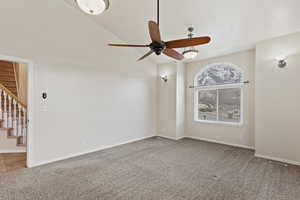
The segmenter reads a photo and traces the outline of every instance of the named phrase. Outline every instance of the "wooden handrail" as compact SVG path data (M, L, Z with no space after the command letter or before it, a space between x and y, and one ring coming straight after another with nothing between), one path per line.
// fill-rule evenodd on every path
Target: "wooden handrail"
M0 88L4 90L7 94L16 100L16 102L26 109L27 109L27 106L18 99L18 97L17 97L9 90L2 84L0 82Z

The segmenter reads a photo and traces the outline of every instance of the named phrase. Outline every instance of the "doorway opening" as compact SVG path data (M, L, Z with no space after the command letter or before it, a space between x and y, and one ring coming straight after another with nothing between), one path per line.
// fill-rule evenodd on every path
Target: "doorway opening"
M28 138L28 126L29 122L28 117L28 107L27 103L28 95L28 63L24 62L19 62L11 60L1 59L0 57L0 172L6 172L26 167L27 160Z

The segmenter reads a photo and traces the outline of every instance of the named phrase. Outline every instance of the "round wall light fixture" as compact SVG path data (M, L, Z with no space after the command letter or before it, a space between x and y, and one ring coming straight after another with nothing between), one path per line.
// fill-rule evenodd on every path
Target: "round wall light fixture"
M75 0L75 1L80 9L87 14L92 15L98 15L102 13L109 8L109 0Z
M283 68L287 66L287 64L286 60L278 60L278 66L279 68Z
M285 56L280 56L276 58L278 67L281 68L285 68L287 65L287 57Z
M165 82L169 81L168 80L168 76L166 74L165 76L161 76L161 79Z

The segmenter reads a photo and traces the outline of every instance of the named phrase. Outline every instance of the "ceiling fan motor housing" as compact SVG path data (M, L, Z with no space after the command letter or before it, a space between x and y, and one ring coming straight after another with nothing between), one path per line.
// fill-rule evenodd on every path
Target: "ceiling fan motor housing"
M150 45L150 49L155 52L156 55L161 55L161 54L166 48L166 44L164 42L158 43L160 42L152 42Z

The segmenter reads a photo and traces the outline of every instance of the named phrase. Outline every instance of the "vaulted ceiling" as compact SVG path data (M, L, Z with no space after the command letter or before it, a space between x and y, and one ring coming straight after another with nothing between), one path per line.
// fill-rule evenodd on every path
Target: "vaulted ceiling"
M212 44L199 47L200 53L197 59L205 58L229 53L254 47L257 42L271 38L295 32L300 31L300 1L298 0L161 0L161 10L160 25L163 39L168 40L184 38L186 37L188 27L193 25L197 36L203 36L208 35L212 37ZM110 9L97 17L84 15L82 17L90 17L98 24L104 27L124 41L129 43L148 44L150 41L147 28L147 21L152 20L156 20L156 0L110 0ZM156 58L153 54L152 59L158 63L171 61L167 57L162 57ZM68 4L73 5L77 10L74 0L65 0ZM138 49L141 55L145 53L148 49Z

